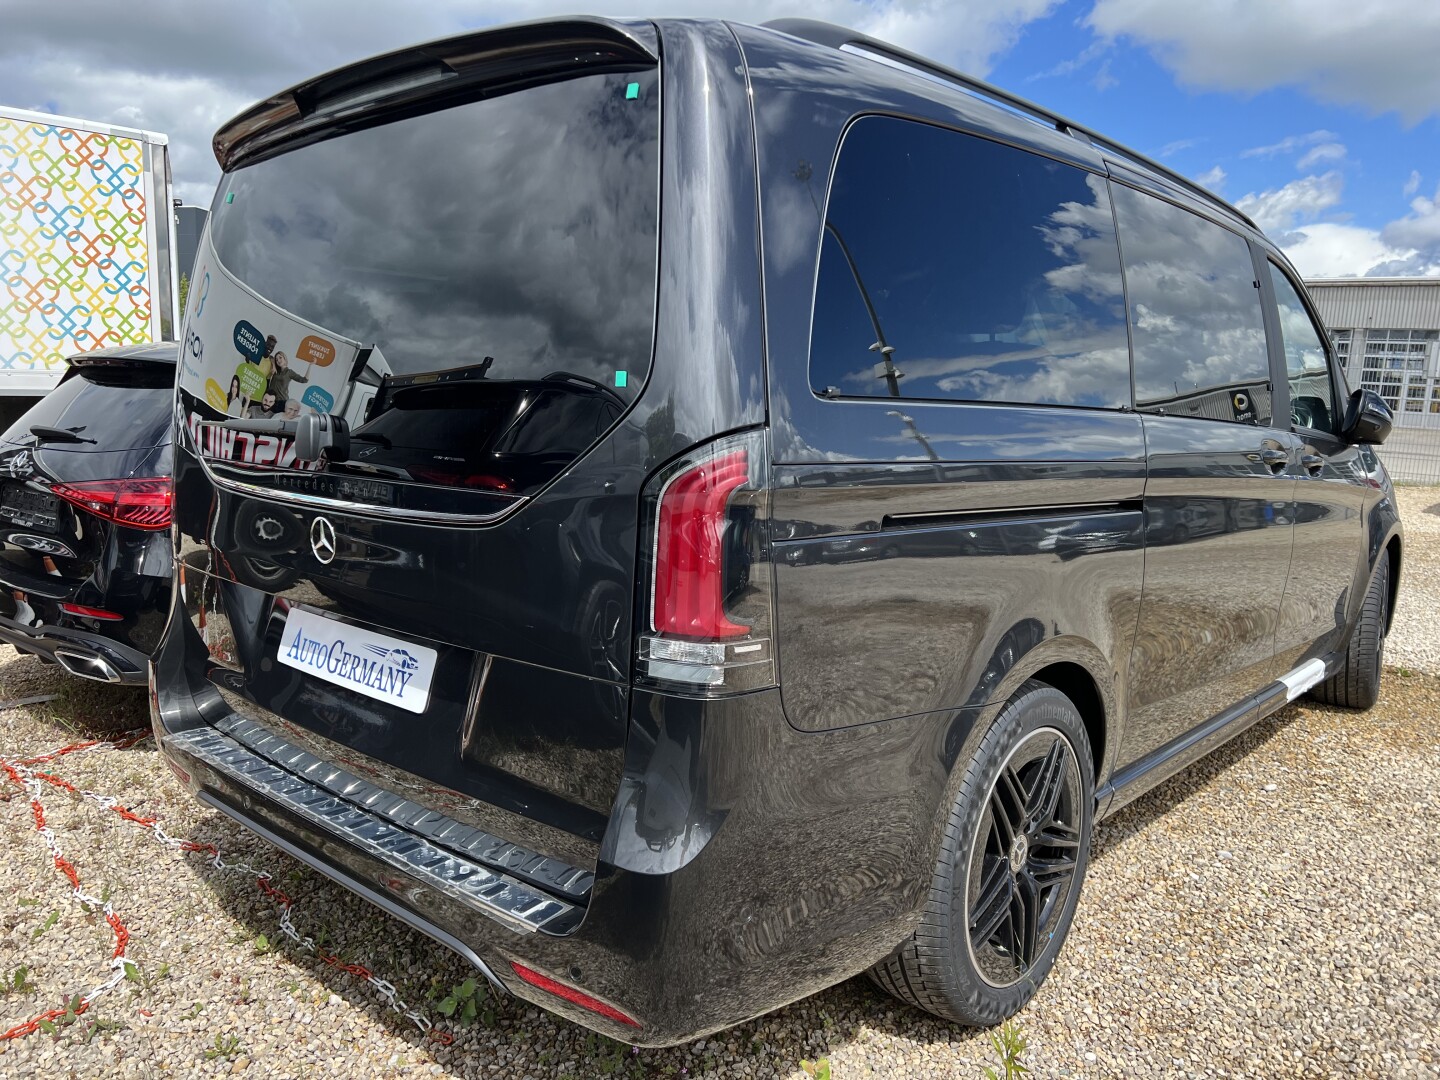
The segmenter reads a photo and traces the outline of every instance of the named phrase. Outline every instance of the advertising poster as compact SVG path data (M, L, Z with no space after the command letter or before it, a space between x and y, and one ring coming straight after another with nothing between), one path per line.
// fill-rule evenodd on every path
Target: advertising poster
M198 256L189 296L189 311L181 354L179 385L198 403L203 402L211 411L193 410L188 424L202 454L255 465L297 467L289 439L201 426L202 421L223 419L297 419L303 411L330 413L343 405L360 345L305 321L265 301L231 277L219 263L207 238Z
M55 384L65 371L64 358L74 352L159 339L160 325L152 310L152 255L146 233L154 227L146 199L151 180L145 173L144 146L134 139L28 118L0 115L0 307L0 372L54 373L51 383L32 387L37 395Z

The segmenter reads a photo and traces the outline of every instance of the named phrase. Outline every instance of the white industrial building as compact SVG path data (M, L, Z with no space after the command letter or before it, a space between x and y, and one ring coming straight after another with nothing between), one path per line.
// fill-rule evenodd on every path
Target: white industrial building
M1440 327L1440 278L1349 278L1308 280L1308 288L1331 335L1351 387L1365 387L1377 391L1395 411L1397 427L1440 429Z

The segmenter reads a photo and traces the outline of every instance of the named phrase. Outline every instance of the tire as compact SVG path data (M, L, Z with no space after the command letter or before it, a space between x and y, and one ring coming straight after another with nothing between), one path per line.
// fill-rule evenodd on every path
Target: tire
M993 1026L1011 1016L1031 999L1054 963L1070 927L1086 869L1094 811L1094 782L1090 748L1082 719L1072 702L1052 686L1031 679L1018 690L985 734L967 767L943 831L941 850L920 926L890 957L870 969L870 978L893 996L950 1021L973 1026ZM1035 814L1041 791L1053 795L1049 815ZM1015 828L1009 823L1029 818L1034 828ZM1016 916L1032 911L1037 915L1029 922ZM1007 835L1016 838L1003 855Z
M1389 599L1390 559L1387 551L1382 556L1377 566L1340 666L1334 674L1320 683L1310 691L1310 697L1324 704L1359 710L1368 710L1377 702L1380 687Z

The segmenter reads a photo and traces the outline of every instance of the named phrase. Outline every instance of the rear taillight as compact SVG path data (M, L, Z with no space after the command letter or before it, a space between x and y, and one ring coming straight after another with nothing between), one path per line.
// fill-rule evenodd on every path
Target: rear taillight
M490 474L479 474L461 473L419 466L410 466L407 470L411 477L422 482L443 485L509 492L513 485L504 478Z
M649 537L643 634L639 638L638 669L641 679L711 694L748 690L773 683L769 557L763 531L768 520L766 442L759 431L710 444L665 467L647 484L645 504Z
M115 523L135 528L156 530L168 528L172 522L173 486L170 478L133 478L72 483L57 482L51 485L53 493L78 507Z

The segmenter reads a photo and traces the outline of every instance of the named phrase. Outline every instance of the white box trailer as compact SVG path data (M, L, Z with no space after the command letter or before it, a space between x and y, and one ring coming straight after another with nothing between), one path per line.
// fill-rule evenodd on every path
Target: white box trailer
M173 270L175 242L167 136L156 133L0 106L0 396L38 398L54 387L65 371L65 357L93 348L174 339L177 283Z

